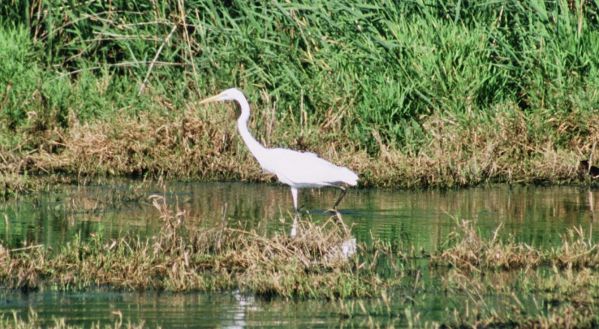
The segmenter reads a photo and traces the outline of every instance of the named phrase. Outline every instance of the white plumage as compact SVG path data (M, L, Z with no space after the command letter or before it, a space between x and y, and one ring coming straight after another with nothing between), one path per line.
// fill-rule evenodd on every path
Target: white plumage
M201 103L230 100L235 101L240 105L241 113L237 123L239 132L246 145L264 170L277 176L279 181L290 186L293 199L294 207L297 211L297 194L299 188L317 188L330 186L340 188L342 192L332 208L335 209L345 194L347 186L357 186L358 176L348 168L335 165L319 157L315 153L307 152L302 152L281 148L265 148L248 132L247 123L250 113L249 104L241 91L235 88L226 90L215 96L205 99Z

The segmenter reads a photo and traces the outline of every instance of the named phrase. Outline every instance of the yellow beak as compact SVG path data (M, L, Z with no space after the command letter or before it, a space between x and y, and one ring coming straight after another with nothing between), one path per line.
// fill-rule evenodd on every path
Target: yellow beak
M205 99L199 102L201 103L198 104L203 104L219 101L218 97L220 96L218 95L214 95L216 96L212 96Z

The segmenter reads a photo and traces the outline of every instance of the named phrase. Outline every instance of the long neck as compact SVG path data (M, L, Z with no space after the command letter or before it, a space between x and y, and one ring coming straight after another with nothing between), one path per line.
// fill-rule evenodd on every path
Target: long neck
M238 130L241 136L251 153L255 155L261 151L265 149L250 133L247 127L247 123L250 115L250 111L248 102L244 99L238 101L241 109L241 114L237 121Z

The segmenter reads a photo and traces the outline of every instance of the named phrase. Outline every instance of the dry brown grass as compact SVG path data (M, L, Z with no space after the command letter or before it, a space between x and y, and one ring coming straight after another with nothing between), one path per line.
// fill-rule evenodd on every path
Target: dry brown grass
M597 274L587 270L579 271L556 271L548 275L535 271L528 271L515 275L509 275L499 279L493 274L489 277L482 275L475 277L464 275L448 279L450 283L450 294L459 293L465 293L468 297L468 303L473 306L464 314L460 312L454 312L454 319L445 324L450 327L483 327L552 328L595 328L599 322L597 314ZM534 307L521 299L527 297L533 296ZM498 299L489 298L489 296L499 296Z
M455 231L450 234L449 243L453 245L431 257L434 264L450 266L475 272L479 272L483 269L498 269L503 270L536 268L540 266L548 265L560 268L577 269L597 269L599 265L599 251L598 244L592 239L592 229L587 233L581 228L572 229L562 236L562 243L559 247L546 251L532 247L524 243L515 243L510 239L504 241L498 237L501 226L496 229L492 237L488 239L482 238L471 221L460 221Z
M456 319L452 322L437 327L440 328L534 328L538 329L567 328L595 328L597 325L597 319L593 313L593 308L585 307L580 308L569 304L562 306L554 307L549 310L547 315L527 316L517 313L518 309L516 306L513 314L498 314L482 315L474 308L468 319L464 319L460 314L453 315ZM480 318L476 319L477 315Z
M599 143L599 126L590 124L584 127L566 120L559 127L543 128L544 123L551 126L553 122L534 122L534 118L527 118L521 111L508 109L499 111L487 119L473 113L467 114L459 119L441 115L434 115L426 119L423 125L431 140L416 154L405 154L389 147L385 148L381 155L382 161L371 161L367 168L372 170L373 185L394 186L464 186L477 184L488 181L519 182L558 182L573 181L577 179L577 168L579 160L589 157L592 153L594 143ZM573 136L567 142L558 141L559 135L542 136L535 131L552 131L554 129L564 136ZM599 122L599 115L592 115L589 122ZM589 133L574 133L581 129L588 129ZM568 146L559 146L560 143Z
M6 198L11 195L21 193L30 189L31 189L31 184L22 173L23 173L23 168L27 163L27 158L21 158L13 151L4 150L0 146L0 198Z
M570 268L599 268L599 245L593 241L592 232L592 227L586 235L585 232L581 227L570 229L562 237L563 242L561 246L550 251L548 256L554 266Z
M238 162L236 157L231 157L232 149L237 144L232 141L232 131L223 126L222 122L214 122L200 119L191 112L187 112L180 117L173 119L153 115L143 116L137 119L126 116L115 118L113 122L102 122L94 124L83 124L75 123L73 127L61 133L60 137L62 149L59 153L43 151L37 153L33 159L36 166L44 171L63 171L86 175L92 174L135 175L151 174L155 176L180 177L226 177L237 172L251 172L253 168L245 168L242 162Z
M432 263L443 264L448 264L454 267L466 269L474 272L478 272L484 268L494 268L507 270L517 268L537 267L543 260L543 256L541 252L525 244L518 244L511 242L504 242L498 238L498 233L501 227L497 227L491 239L483 239L470 221L461 221L457 230L453 232L450 238L456 242L455 246L448 248L437 255L433 255Z
M186 225L186 212L169 209L161 197L153 197L153 203L160 212L163 223L160 233L150 239L129 238L107 241L97 236L86 242L78 238L56 251L50 251L38 246L27 247L19 250L0 249L0 280L3 285L11 288L34 289L49 287L60 289L77 289L102 286L130 289L163 289L174 291L238 289L262 295L274 295L325 298L356 296L369 296L388 286L388 282L381 279L365 260L360 261L356 255L345 257L339 248L345 241L353 239L347 230L332 219L320 225L299 219L296 238L281 233L266 237L257 233L224 226L208 229L200 229Z
M272 107L267 105L264 111L256 113L250 128L268 147L285 147L316 152L324 158L349 167L360 174L360 185L387 187L443 187L475 185L486 182L532 183L537 182L558 183L580 181L577 169L580 160L590 158L593 163L598 159L599 127L587 122L599 122L599 114L590 114L585 118L571 117L544 120L539 116L526 117L523 112L507 107L487 117L468 112L459 118L438 114L424 118L423 126L427 137L418 151L403 152L393 144L385 144L375 130L373 137L379 144L379 154L372 155L355 143L336 121L334 113L322 123L277 124ZM24 132L23 144L31 146L28 151L0 151L2 168L12 168L2 181L13 190L26 189L18 175L25 172L38 173L63 173L74 174L80 178L92 175L113 175L162 177L184 179L234 179L254 181L273 181L275 177L264 175L236 132L234 107L200 107L190 102L183 111L167 116L155 114L141 114L136 117L126 114L120 114L110 120L81 123L75 118L71 118L69 128Z

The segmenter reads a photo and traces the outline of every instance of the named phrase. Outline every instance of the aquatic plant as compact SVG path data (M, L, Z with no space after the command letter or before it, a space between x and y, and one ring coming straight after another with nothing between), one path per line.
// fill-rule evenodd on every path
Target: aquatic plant
M442 251L438 254L433 255L432 260L433 264L445 264L474 271L480 271L481 268L494 268L507 270L516 268L529 267L536 267L540 265L543 259L542 252L531 247L525 244L518 244L511 242L506 242L499 238L498 233L502 226L498 226L490 239L483 239L480 235L471 221L459 221L457 230L453 232L448 243L455 243L455 245Z

